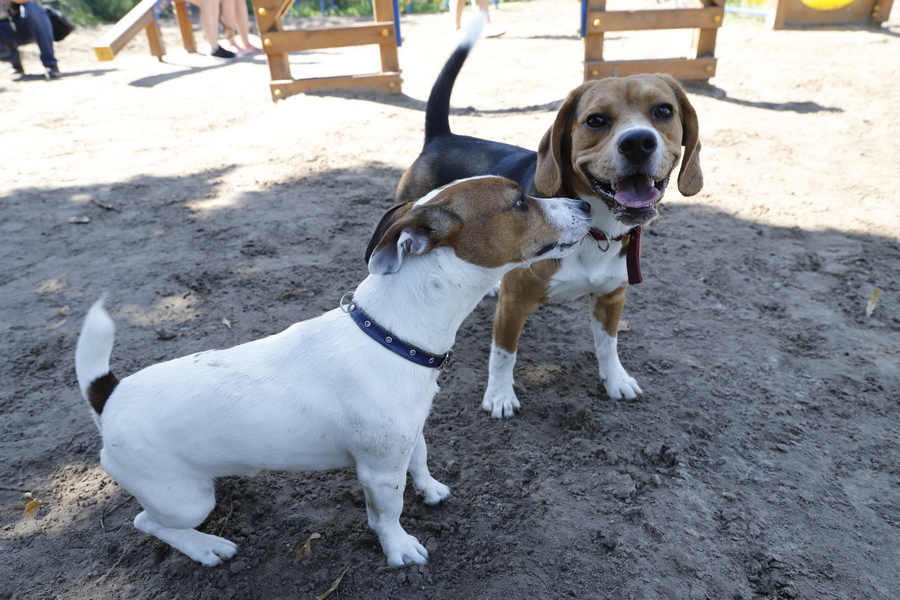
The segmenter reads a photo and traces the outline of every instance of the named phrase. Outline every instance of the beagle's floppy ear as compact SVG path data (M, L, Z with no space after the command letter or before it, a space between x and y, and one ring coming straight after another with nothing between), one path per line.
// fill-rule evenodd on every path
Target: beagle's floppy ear
M699 192L703 186L703 176L700 165L699 153L701 148L698 119L695 111L681 85L673 77L662 75L675 94L678 100L683 129L682 145L684 146L684 152L678 177L678 189L683 196L690 196Z
M400 270L405 255L422 255L445 243L460 228L461 220L458 215L439 205L429 206L412 207L405 215L396 219L377 240L373 237L374 247L370 254L368 265L370 273L384 275L395 273Z
M559 110L552 126L545 134L539 144L534 182L537 191L544 197L555 197L563 186L563 161L567 159L564 154L563 141L568 138L571 119L583 86L580 86L570 93Z

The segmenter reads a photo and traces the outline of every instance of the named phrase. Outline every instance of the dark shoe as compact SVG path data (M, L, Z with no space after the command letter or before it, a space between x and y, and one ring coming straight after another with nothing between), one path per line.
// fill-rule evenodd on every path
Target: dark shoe
M234 59L236 56L236 54L221 47L222 46L218 46L211 54L211 56L226 59Z
M12 63L12 67L10 68L9 73L14 79L18 79L25 76L24 68L21 63Z
M57 66L52 66L47 68L46 67L46 71L45 75L47 79L57 79L61 77L61 73Z

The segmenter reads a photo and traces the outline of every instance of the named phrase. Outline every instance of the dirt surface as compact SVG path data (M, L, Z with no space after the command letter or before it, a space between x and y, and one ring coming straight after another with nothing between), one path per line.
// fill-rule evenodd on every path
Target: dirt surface
M500 422L481 411L494 300L487 297L465 323L426 429L432 471L454 491L445 504L426 508L408 488L402 523L432 551L428 566L390 571L366 520L363 497L352 470L311 474L273 473L219 481L217 508L203 529L237 541L240 554L220 568L204 568L130 525L139 507L99 467L100 438L74 380L73 353L83 313L105 291L118 328L113 370L122 376L161 360L259 338L334 307L367 273L362 257L369 235L421 145L424 100L454 41L448 14L403 17L404 96L305 94L272 104L265 60L255 55L226 65L180 51L174 23L164 26L170 52L161 64L138 38L113 63L97 63L89 46L104 30L79 30L57 47L63 79L1 80L3 179L0 222L0 599L108 599L315 598L346 571L333 598L374 600L406 598L900 599L900 216L895 197L900 141L900 13L896 7L886 28L774 32L760 22L728 18L718 37L718 73L709 86L693 86L691 97L700 117L706 188L687 200L671 187L644 241L644 283L630 290L625 315L631 326L618 340L623 362L646 392L636 401L611 401L598 380L585 301L546 305L527 322L516 374L522 413ZM479 43L456 84L452 125L456 131L535 148L563 98L581 80L578 4L559 0L535 0L492 12L509 33ZM689 31L609 35L608 58L684 55ZM375 71L377 51L367 48L294 55L295 76ZM35 517L24 515L25 493L42 502ZM26 71L40 72L34 46L24 54ZM311 557L294 558L312 532ZM882 291L870 316L866 305L875 289Z

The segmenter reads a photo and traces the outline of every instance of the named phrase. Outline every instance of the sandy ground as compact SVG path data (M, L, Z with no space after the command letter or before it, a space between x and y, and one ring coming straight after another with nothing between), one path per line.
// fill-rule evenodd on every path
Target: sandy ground
M399 177L421 148L424 103L431 84L454 43L448 14L403 17L404 96L306 94L272 104L264 58L248 57L227 65L179 50L174 24L164 27L170 51L164 64L150 56L144 39L135 40L113 63L97 63L89 46L103 30L79 30L57 47L63 79L0 80L3 182L0 217L0 599L108 599L311 598L324 593L347 568L334 598L375 600L404 598L893 599L900 597L900 273L900 216L895 197L900 141L900 12L896 9L886 28L773 32L760 23L727 17L718 41L719 70L711 85L690 88L700 118L706 188L688 200L671 188L644 242L644 283L631 289L619 344L623 362L646 392L638 401L611 401L598 381L585 301L546 305L527 322L516 376L523 411L511 420L495 421L480 410L494 301L487 297L465 323L426 429L432 471L454 489L447 503L427 508L407 489L403 525L432 551L428 566L390 571L366 520L362 493L351 470L313 474L274 473L219 481L219 506L202 529L236 540L241 552L223 567L206 569L130 526L139 506L99 466L100 439L74 381L73 352L83 313L105 291L119 328L113 368L121 376L160 360L258 338L332 308L366 273L362 255L374 224L391 201ZM493 12L508 34L479 44L456 84L452 122L455 131L535 148L560 102L582 77L577 2L537 0ZM689 31L610 35L609 58L684 55ZM376 51L368 48L294 55L295 76L374 71ZM36 74L41 69L33 46L26 49L25 68ZM42 502L35 517L24 515L25 493ZM315 531L311 556L297 561L296 552ZM870 315L866 305L876 288L881 296Z

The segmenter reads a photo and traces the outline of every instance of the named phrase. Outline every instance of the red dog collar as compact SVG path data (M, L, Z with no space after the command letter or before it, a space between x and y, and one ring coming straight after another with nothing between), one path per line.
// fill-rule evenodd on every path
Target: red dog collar
M626 264L629 284L634 285L641 283L643 280L640 263L641 226L638 226L620 236L614 238L610 238L600 230L593 228L589 231L589 235L595 240L599 242L610 240L613 241L621 241L630 236L626 252Z

